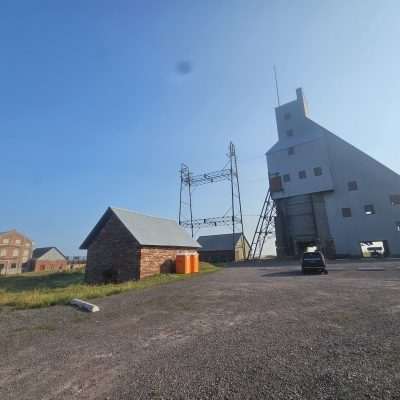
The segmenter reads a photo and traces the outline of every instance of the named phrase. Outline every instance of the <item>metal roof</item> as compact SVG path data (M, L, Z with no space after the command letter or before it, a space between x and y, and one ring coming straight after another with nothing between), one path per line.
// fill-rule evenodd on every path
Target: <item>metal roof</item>
M144 215L129 210L118 208L111 208L110 206L100 220L79 248L83 249L87 249L92 241L113 213L118 218L136 240L143 246L157 246L172 247L195 248L201 247L198 242L191 238L189 234L173 220Z
M37 248L33 250L32 254L32 258L37 259L41 257L53 249L54 249L64 258L66 258L62 252L57 248L53 246L54 247L47 247Z
M231 251L234 249L233 245L232 232L227 234L210 235L204 236L200 236L197 240L202 247L201 251ZM234 233L235 246L241 238L242 233Z

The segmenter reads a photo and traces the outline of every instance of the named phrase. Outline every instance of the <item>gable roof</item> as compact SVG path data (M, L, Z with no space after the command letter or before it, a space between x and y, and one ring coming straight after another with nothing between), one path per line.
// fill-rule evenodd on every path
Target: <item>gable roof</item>
M114 215L119 219L131 235L143 246L161 246L170 247L199 248L199 243L193 239L186 231L173 220L144 215L129 210L118 208L113 208L109 207L85 240L80 247L80 249L87 249L111 216Z
M19 232L15 229L10 229L12 230L4 231L0 232L0 236L8 234L13 233L17 234L21 236L26 240L30 242L32 242L33 241L24 234L20 232Z
M47 247L37 248L33 250L32 254L32 258L37 259L48 253L50 251L54 249L64 258L66 258L62 252L57 248L53 246L54 247Z
M210 235L204 236L200 236L197 240L202 247L201 251L223 251L228 250L233 251L233 244L232 233L227 234ZM241 240L242 235L243 234L239 232L234 234L235 247L240 239ZM245 237L246 243L247 241Z

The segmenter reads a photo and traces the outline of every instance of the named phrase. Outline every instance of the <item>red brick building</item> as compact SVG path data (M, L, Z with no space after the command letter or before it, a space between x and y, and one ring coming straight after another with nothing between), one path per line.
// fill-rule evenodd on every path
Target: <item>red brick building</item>
M44 247L42 248L37 248L33 251L32 258L30 262L30 270L35 272L48 271L60 271L68 269L68 263L66 257L62 253L62 252L55 247Z
M14 229L6 232L0 232L0 275L5 275L18 274L25 271L32 254L32 248L33 242L27 237Z
M89 283L120 282L131 280L136 280L163 272L174 272L176 254L184 252L192 252L197 250L200 246L189 234L174 221L140 214L127 210L116 208L108 208L107 210L82 244L80 249L87 249L87 260L85 280Z

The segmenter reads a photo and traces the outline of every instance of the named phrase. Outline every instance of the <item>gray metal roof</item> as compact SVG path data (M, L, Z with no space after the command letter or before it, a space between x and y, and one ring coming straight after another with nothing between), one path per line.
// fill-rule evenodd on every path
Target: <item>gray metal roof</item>
M191 238L189 234L173 220L144 215L129 210L118 208L113 208L109 207L103 216L82 244L80 249L87 249L90 244L97 234L107 221L109 217L113 214L119 219L131 234L142 246L157 246L172 247L195 248L201 247L198 242Z
M231 251L234 249L233 245L232 232L227 234L210 235L204 236L200 236L197 240L202 247L201 251ZM235 242L235 246L241 238L242 233L235 233L234 236Z
M53 246L54 247L46 247L38 248L34 249L32 254L32 258L36 259L40 258L50 251L54 249L55 250L63 257L61 258L66 258L62 252L60 250Z

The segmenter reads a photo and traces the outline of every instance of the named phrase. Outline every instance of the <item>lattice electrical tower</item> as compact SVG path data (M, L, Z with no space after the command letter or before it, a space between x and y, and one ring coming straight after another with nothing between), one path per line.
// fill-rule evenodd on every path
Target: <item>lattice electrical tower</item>
M185 228L190 229L192 237L194 236L194 229L200 229L205 227L232 226L232 242L235 249L235 233L242 233L242 240L243 258L246 258L244 242L244 234L243 225L242 206L240 194L237 160L234 143L230 142L228 155L228 160L224 168L216 171L194 175L186 164L181 164L180 175L180 194L179 217L179 224ZM200 186L207 184L217 183L223 181L230 181L231 192L230 190L231 203L230 207L223 216L200 218L193 218L192 198L194 188ZM190 216L184 217L184 209L188 210Z
M276 208L275 204L271 196L270 190L269 189L265 198L259 218L247 257L247 259L261 259L262 252L266 239L274 234L275 230L275 226Z

